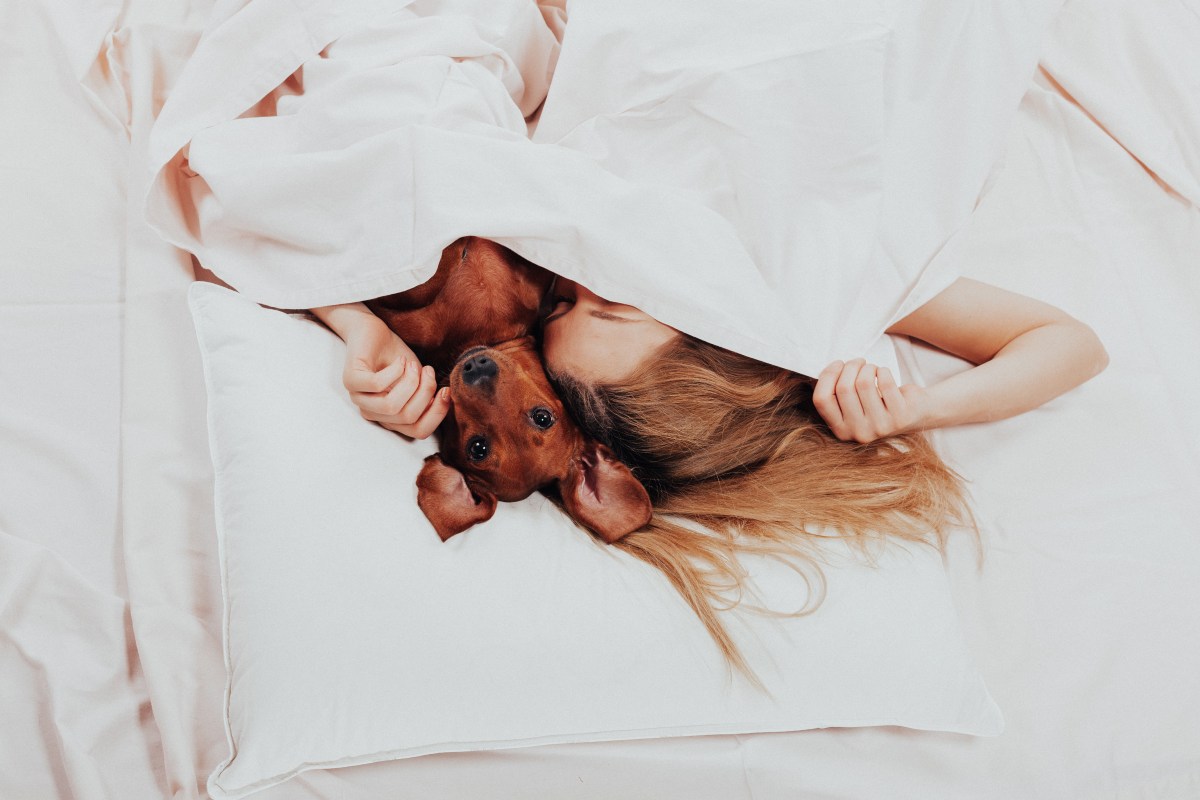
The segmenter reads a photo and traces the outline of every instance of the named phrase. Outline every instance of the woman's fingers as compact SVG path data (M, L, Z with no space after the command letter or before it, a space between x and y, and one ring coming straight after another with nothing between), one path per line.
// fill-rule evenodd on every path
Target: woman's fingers
M820 374L813 396L814 405L835 436L844 440L860 440L864 433L864 426L868 424L862 403L859 397L856 382L867 365L864 359L855 359L845 363L838 361L832 363ZM870 381L874 382L874 367L870 367Z
M856 392L864 412L864 424L859 431L859 441L870 441L888 434L892 426L888 411L885 407L877 386L878 368L870 364L865 364L855 381Z
M343 377L345 388L352 393L358 392L365 393L380 393L388 391L402 375L409 360L401 358L396 360L377 371L369 370L364 362L359 362L345 371Z
M390 387L377 393L353 392L351 396L354 401L363 411L365 417L374 421L383 421L392 422L401 412L420 386L423 371L417 362L405 360L398 377Z
M394 421L402 425L411 425L417 422L430 406L437 389L436 374L432 367L427 366L420 368L418 385L402 408L396 413Z
M386 425L391 429L415 439L422 439L427 438L435 432L445 418L451 407L450 394L448 387L443 387L435 396L415 423L408 425L394 426Z
M893 376L887 368L880 368L878 372L878 389L884 405L890 414L894 416L902 414L905 408L906 402Z
M836 383L835 393L843 419L848 427L854 432L859 428L864 417L864 410L858 395L856 384L859 373L866 364L865 359L855 359L846 363Z
M359 407L364 418L414 438L425 438L434 431L444 418L450 407L448 390L439 394L435 373L431 366L421 367L413 363L387 394L375 394L357 393L351 397Z
M836 384L844 365L842 361L835 361L828 365L819 375L813 394L813 400L815 408L837 437L843 438L844 420L834 392Z

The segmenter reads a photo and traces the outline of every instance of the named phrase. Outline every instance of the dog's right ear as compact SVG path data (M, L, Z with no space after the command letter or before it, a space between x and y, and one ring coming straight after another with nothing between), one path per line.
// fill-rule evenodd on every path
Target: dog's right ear
M416 481L418 492L418 505L443 541L493 517L497 506L497 499L489 494L472 492L460 471L444 463L437 453L426 458Z

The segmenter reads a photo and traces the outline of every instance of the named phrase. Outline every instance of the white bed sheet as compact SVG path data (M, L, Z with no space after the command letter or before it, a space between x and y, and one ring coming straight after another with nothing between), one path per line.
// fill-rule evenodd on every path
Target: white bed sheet
M155 649L152 625L156 615L184 628L204 628L205 611L197 590L211 575L202 524L199 548L189 555L181 532L161 514L150 536L181 542L174 598L140 573L125 548L149 555L153 549L131 542L126 490L137 490L138 476L124 469L140 438L128 423L129 398L140 394L139 380L177 385L169 376L133 375L133 391L127 392L128 295L137 288L125 268L146 256L158 259L156 271L173 274L183 288L192 277L188 259L170 250L140 249L138 232L128 230L131 108L150 110L157 87L144 86L137 102L123 91L128 64L114 59L119 46L144 40L143 52L187 54L182 47L205 3L94 0L75 3L5 3L0 14L0 188L0 547L0 797L18 799L198 796L193 776L198 755L161 739L155 717L159 707L197 697L202 708L211 705L202 665L221 660L210 652L220 636L204 635L202 648L180 651L178 682L165 682L162 668L146 677L141 660ZM199 725L204 742L220 734L216 715L210 737L203 713L188 713L167 738L179 741ZM171 440L201 454L202 440L181 439L171 428ZM167 651L187 641L168 632L157 641ZM182 339L173 344L186 355L190 343ZM189 416L202 400L181 406ZM175 471L168 479L177 483L187 474ZM203 470L193 484L205 486Z
M1200 795L1200 584L1195 580L1200 563L1200 380L1200 212L1195 203L1199 58L1179 45L1200 39L1200 11L1193 0L1134 7L1098 0L1069 2L1008 142L1006 168L978 210L963 259L966 273L1053 301L1094 324L1113 362L1102 377L1036 412L1008 422L939 432L938 441L973 484L990 555L981 574L967 551L953 550L948 566L977 660L1008 721L1008 732L994 740L884 728L552 746L502 752L435 756L305 775L262 796L271 800L378 798L1006 798L1195 797ZM5 58L21 54L23 70L0 69L4 106L27 109L0 127L4 197L0 240L0 798L201 797L206 773L223 757L219 615L202 382L184 302L191 265L126 211L146 180L135 168L142 138L166 88L141 81L150 60L169 77L186 56L202 14L183 5L95 3L63 32L51 5L9 4L4 11ZM928 379L960 367L949 357L901 344L904 366ZM123 30L106 41L102 22Z
M121 279L124 130L79 82L120 10L119 5L94 3L76 8L67 27L53 4L5 3L0 18L0 276L0 798L154 796L162 780L155 735L148 713L148 696L131 637L119 535L118 486L122 319Z

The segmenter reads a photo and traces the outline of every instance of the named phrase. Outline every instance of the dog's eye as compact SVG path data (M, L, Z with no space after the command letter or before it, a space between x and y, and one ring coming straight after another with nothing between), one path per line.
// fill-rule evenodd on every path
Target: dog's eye
M480 461L486 458L489 452L489 447L487 439L481 436L473 436L467 443L466 449L467 457L472 461Z
M530 413L530 418L534 425L543 430L545 430L553 426L556 420L552 412L544 407L540 407L533 409Z

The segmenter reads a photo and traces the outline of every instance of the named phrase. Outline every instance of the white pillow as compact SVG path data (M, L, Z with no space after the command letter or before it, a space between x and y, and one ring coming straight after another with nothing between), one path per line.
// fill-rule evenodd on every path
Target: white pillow
M198 282L189 292L207 380L225 616L228 757L208 779L213 798L239 798L305 771L441 752L585 741L877 725L988 735L1000 733L1002 718L965 651L939 556L929 548L887 550L876 569L854 564L848 555L827 569L829 595L812 616L782 620L748 613L730 617L731 628L770 694L731 674L700 623L657 571L591 539L541 496L501 506L493 519L443 544L416 506L414 479L433 442L411 442L362 420L340 384L344 345L316 323L263 308L230 290ZM805 600L804 584L789 571L757 562L749 565L768 606L794 608Z

